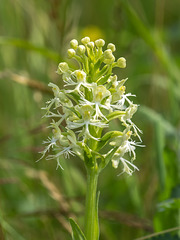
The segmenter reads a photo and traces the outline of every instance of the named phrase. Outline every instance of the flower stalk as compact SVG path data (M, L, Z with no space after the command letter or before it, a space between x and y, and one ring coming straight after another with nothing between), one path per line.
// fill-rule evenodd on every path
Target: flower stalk
M97 192L97 188L98 176L99 174L95 166L91 169L87 169L87 184L86 197L85 216L85 235L87 240L98 240L99 238L99 232L98 213L98 206L97 200L98 202Z

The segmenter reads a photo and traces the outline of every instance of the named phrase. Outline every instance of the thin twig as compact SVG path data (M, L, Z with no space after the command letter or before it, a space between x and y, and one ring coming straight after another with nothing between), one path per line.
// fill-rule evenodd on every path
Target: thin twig
M141 240L148 239L152 237L167 233L178 230L180 230L180 227L173 227L175 228L171 228L160 232L151 234L140 238L134 239L137 240Z
M143 229L146 231L151 232L153 232L153 228L148 220L137 217L137 216L126 213L123 213L115 211L100 211L100 217L110 220L116 221L117 222L121 222L119 223L124 224L131 227Z
M50 195L55 201L59 202L61 209L65 214L67 216L69 216L70 211L70 207L66 200L65 200L63 196L60 192L59 190L52 181L50 181L46 172L42 170L41 171L37 171L33 169L28 169L26 172L26 173L29 177L36 178L40 179L42 183L46 188L49 191ZM69 225L64 217L65 216L59 215L55 217L58 219L58 220L66 230L70 233L71 233L71 230L70 225Z
M14 73L9 71L3 71L5 72L0 72L0 79L5 78L9 78L15 82L31 88L37 90L41 92L44 92L52 95L52 92L50 88L45 85L45 84L41 82L24 76L17 74Z
M100 211L99 216L100 214L100 217L109 221L115 221L128 226L131 227L142 229L146 231L152 232L154 230L153 229L148 220L139 218L133 215L127 214L128 213L123 213L111 211ZM22 214L17 216L21 217L40 216L44 215L47 216L51 217L52 216L57 218L59 216L67 218L73 215L73 213L72 211L68 210L70 212L66 212L62 210L64 209L42 209L44 210L39 210ZM80 216L84 214L84 210L80 211L73 212L76 214L76 216ZM83 210L83 205L82 208Z

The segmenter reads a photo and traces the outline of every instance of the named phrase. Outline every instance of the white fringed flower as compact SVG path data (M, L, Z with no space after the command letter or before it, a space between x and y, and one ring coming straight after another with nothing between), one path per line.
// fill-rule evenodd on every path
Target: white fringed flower
M59 86L53 83L49 83L55 97L47 102L45 107L43 108L46 112L44 116L53 119L50 128L52 128L52 137L49 137L44 143L47 145L42 153L42 158L48 153L47 159L57 159L57 168L59 165L62 169L60 162L62 156L67 157L76 155L84 160L94 161L100 167L108 164L109 158L112 162L112 166L115 168L122 165L122 171L130 175L138 169L133 162L136 157L135 148L140 146L141 140L140 134L143 132L133 123L132 118L139 106L133 103L131 99L134 95L130 93L126 93L126 89L125 84L128 78L119 80L117 76L112 73L114 67L126 68L126 60L122 57L116 60L113 54L116 49L115 45L111 43L107 44L107 49L103 50L105 42L102 38L92 42L88 36L80 40L82 44L79 45L76 39L71 40L70 47L67 52L69 57L74 59L79 63L80 69L71 69L67 63L63 62L58 65L57 73L61 75L64 86L61 90ZM119 122L119 129L116 131L108 131L109 123L115 120ZM136 136L140 142L134 142ZM102 150L102 154L99 153Z

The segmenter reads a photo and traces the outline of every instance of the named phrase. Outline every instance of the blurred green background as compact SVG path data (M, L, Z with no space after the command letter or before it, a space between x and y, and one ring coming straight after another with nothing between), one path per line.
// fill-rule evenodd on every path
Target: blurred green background
M130 178L125 175L117 176L121 169L116 170L109 166L101 174L98 187L101 192L99 208L101 235L99 240L120 240L145 239L143 236L167 230L170 232L147 239L178 239L178 231L174 229L180 226L180 53L180 0L154 0L149 1L137 0L93 0L89 1L77 0L0 0L0 240L71 240L68 218L76 216L80 226L83 226L83 220L86 183L86 174L83 163L77 159L62 159L62 164L65 170L56 169L56 161L36 161L41 156L38 152L43 149L42 141L46 139L50 132L47 128L48 122L42 118L43 113L40 109L51 96L51 92L47 86L50 81L63 85L55 71L59 62L67 60L66 53L70 39L75 38L79 40L87 34L93 40L104 38L106 43L113 42L116 46L116 57L124 56L127 60L127 68L116 72L120 79L128 76L127 91L137 95L135 102L141 106L135 116L134 121L143 131L143 142L147 147L137 149L137 156L136 165L141 169Z

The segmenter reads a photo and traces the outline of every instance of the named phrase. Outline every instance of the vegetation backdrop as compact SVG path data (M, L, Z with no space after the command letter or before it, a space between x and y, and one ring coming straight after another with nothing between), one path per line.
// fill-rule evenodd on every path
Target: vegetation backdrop
M136 164L140 170L131 177L125 175L117 176L121 169L115 170L109 165L100 176L98 188L101 192L99 208L101 235L100 240L138 239L178 239L178 228L180 224L180 108L180 22L179 14L180 1L154 0L149 1L137 0L132 1L120 0L93 0L89 1L77 0L0 0L0 239L13 240L66 240L71 239L68 218L76 216L80 225L83 225L83 218L86 184L86 173L81 160L72 158L67 160L62 159L64 171L60 169L56 170L56 161L36 161L41 156L38 152L43 149L42 141L47 138L50 130L45 127L49 124L42 117L43 113L40 109L51 96L51 90L46 86L50 81L62 85L59 76L55 73L59 62L67 60L66 53L69 41L74 38L79 40L85 36L89 36L93 40L104 38L107 43L111 42L115 44L117 49L116 53L118 57L124 56L127 60L127 68L117 72L119 78L128 77L127 91L137 94L135 102L141 106L135 116L135 122L143 131L143 141L146 147L138 149ZM147 238L142 237L151 235Z

